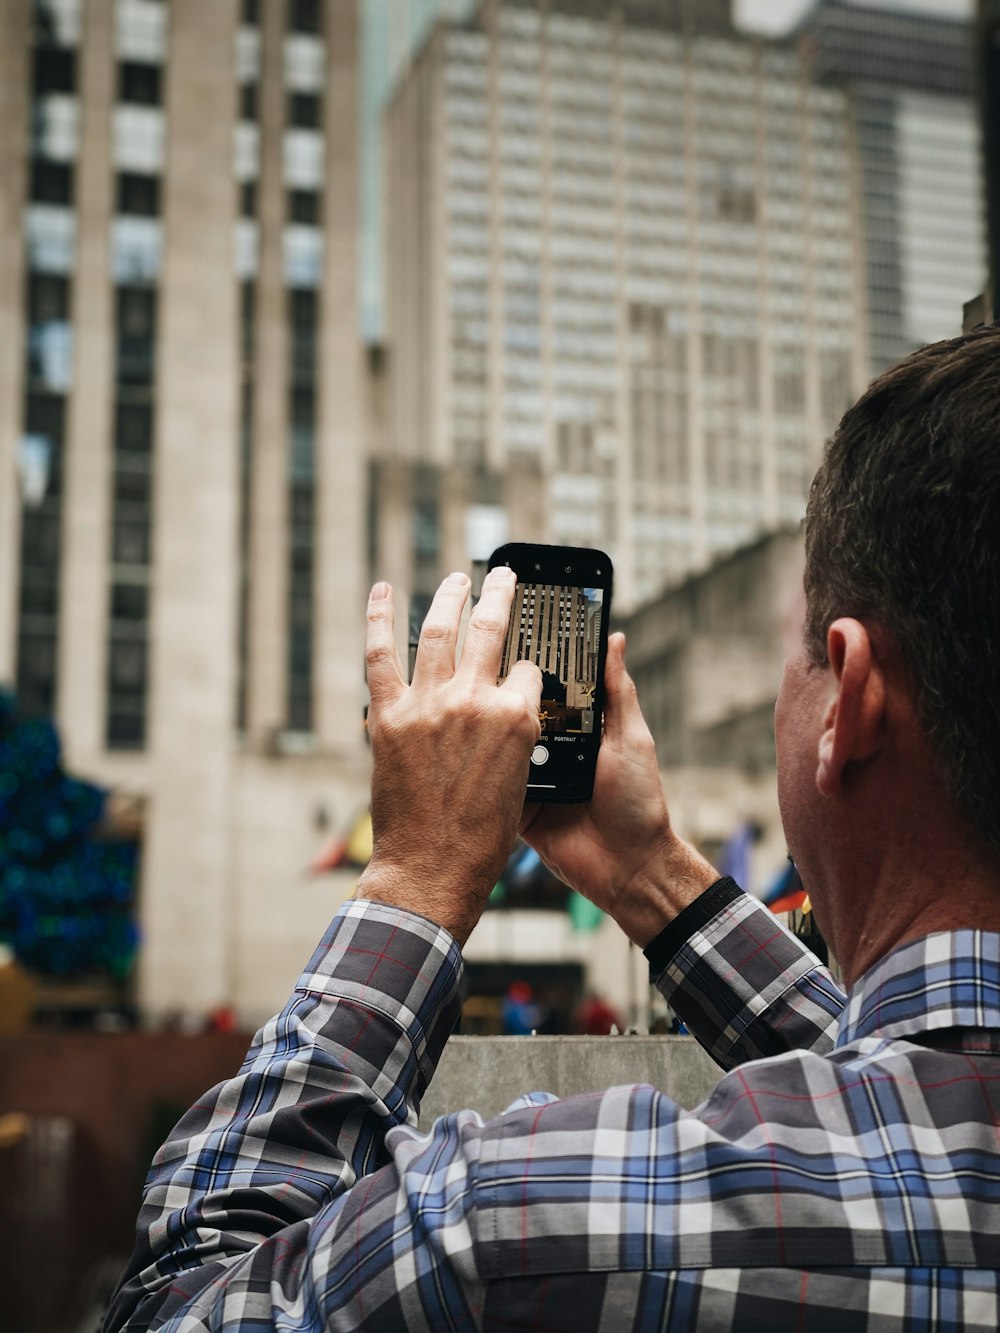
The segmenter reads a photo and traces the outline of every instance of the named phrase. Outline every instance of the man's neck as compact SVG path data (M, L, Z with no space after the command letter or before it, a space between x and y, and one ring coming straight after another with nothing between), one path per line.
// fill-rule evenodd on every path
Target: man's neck
M877 878L868 877L850 888L846 886L838 901L837 919L831 922L830 937L848 988L895 947L933 933L969 928L1000 932L1000 872L985 869L966 857L963 864L954 859L936 868L927 863L899 867L895 872L886 866Z

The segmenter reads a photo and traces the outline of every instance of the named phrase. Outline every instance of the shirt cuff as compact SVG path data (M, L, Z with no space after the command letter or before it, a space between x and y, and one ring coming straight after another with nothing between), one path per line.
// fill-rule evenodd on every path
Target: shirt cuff
M463 967L461 952L453 936L445 928L416 913L376 901L351 899L341 906L297 984L296 991L348 1002L349 1010L359 1015L355 1040L364 1046L364 1057L375 1069L401 1057L392 1032L402 1033L420 1069L420 1092L431 1076L446 1042L457 1024L461 1010L460 985ZM391 1026L367 1025L362 1016L365 1010L382 1016Z
M721 878L703 892L677 915L642 951L649 963L651 981L655 982L679 951L695 933L703 929L708 922L732 902L743 895L743 890L730 876Z

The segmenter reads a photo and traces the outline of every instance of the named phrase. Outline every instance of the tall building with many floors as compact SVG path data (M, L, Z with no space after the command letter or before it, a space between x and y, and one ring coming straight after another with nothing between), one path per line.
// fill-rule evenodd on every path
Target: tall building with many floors
M870 3L820 0L801 27L803 53L822 85L849 89L854 106L860 167L871 375L877 374L919 346L961 333L963 304L983 290L986 276L985 215L973 26L967 21L929 13L907 13Z
M364 808L367 758L363 741L364 467L363 391L356 316L358 21L355 0L5 0L0 11L0 681L15 685L23 709L57 717L70 767L145 800L140 998L153 1012L233 1001L247 1014L262 1014L280 1001L330 912L330 881L302 881L324 826L339 828Z
M726 1L485 0L467 21L438 23L397 88L386 115L386 282L388 403L376 467L375 549L379 568L412 593L418 615L440 569L468 565L504 537L599 546L613 554L618 605L630 606L758 533L798 518L823 440L866 376L856 150L847 96L839 88L817 85L796 43L754 41L733 30Z

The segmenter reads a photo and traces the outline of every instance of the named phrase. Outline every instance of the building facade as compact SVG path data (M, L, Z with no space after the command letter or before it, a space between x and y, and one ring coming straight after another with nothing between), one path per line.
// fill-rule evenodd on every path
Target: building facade
M980 103L987 196L988 245L990 278L987 290L991 312L1000 311L1000 3L996 0L978 0L978 38L980 81Z
M377 480L376 555L379 569L422 601L440 570L484 558L499 538L600 546L616 561L616 599L628 607L764 530L798 518L823 440L864 379L865 365L853 140L847 98L838 88L816 86L796 45L753 41L731 29L727 3L593 3L589 0L486 0L468 21L438 24L396 91L386 118L388 402Z
M823 85L849 88L854 103L861 176L871 376L876 375L920 345L961 333L963 304L984 289L987 264L973 29L970 23L930 14L903 13L870 4L820 0L802 27L803 52Z
M656 745L674 823L718 865L727 841L740 829L751 824L756 833L749 887L760 892L784 863L785 847L776 795L773 713L786 652L787 630L801 586L804 539L799 528L785 528L725 557L617 622L627 635L629 668Z
M153 1012L233 1001L251 1015L279 1002L330 911L330 883L297 889L323 825L347 822L365 802L362 633L365 586L363 388L356 330L358 23L355 4L336 0L172 0L10 0L0 7L0 678L15 686L23 709L56 716L70 768L145 800L140 999Z

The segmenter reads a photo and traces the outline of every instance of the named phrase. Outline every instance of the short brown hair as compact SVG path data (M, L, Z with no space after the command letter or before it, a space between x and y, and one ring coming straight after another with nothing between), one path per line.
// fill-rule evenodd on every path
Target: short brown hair
M840 614L876 620L892 633L912 681L920 715L954 801L986 844L1000 852L1000 326L993 325L959 338L927 346L878 378L840 423L812 485L806 519L806 649L815 662L826 663L826 634Z

